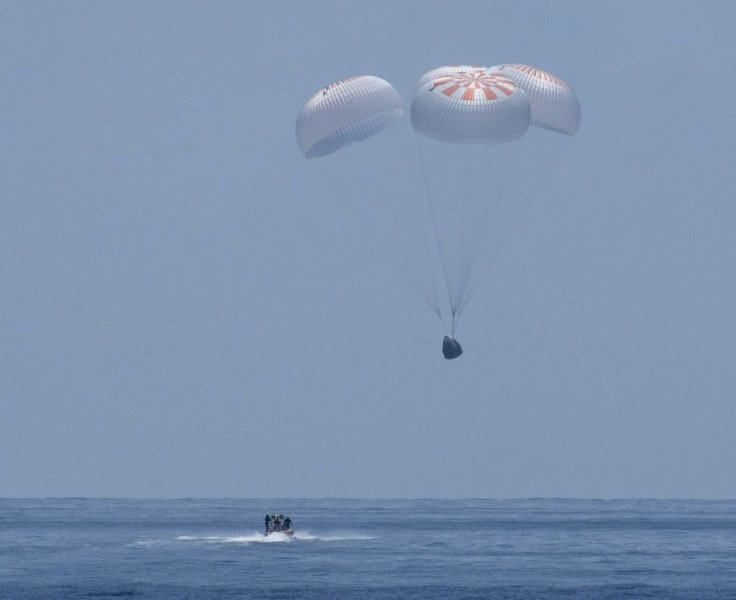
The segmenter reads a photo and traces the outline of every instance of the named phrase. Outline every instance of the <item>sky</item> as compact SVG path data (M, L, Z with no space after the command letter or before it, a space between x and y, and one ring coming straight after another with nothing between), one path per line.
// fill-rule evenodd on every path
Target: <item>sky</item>
M0 13L0 496L461 498L582 497L735 498L736 494L736 232L735 5L725 2L511 2L2 2ZM531 64L568 80L581 100L582 122L559 165L512 235L463 315L458 334L466 352L454 362L441 358L442 325L343 200L352 185L358 202L366 200L351 171L304 158L295 142L294 125L303 103L328 82L366 73L390 80L407 102L420 75L442 64L498 64L506 62ZM412 166L398 145L387 150L385 163ZM387 190L407 173L402 165L380 178Z

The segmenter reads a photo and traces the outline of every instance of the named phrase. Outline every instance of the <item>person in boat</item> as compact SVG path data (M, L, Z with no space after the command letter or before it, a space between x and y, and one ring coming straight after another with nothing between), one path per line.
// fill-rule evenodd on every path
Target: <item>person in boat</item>
M281 515L277 514L274 519L273 522L273 531L281 531L281 527L282 523L281 519Z
M287 531L291 530L291 526L292 524L291 520L289 516L288 516L284 519L283 524L284 530Z
M270 531L271 519L271 515L268 513L266 513L265 520L265 532L267 535Z

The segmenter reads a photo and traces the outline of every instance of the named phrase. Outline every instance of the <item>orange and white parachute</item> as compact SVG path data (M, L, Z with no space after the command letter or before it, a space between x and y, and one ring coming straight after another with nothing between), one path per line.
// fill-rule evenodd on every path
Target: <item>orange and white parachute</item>
M498 72L512 81L526 92L531 106L531 124L547 129L572 136L576 134L580 121L580 105L577 97L571 86L563 80L549 73L530 66L519 64L504 64L493 68Z
M489 69L474 67L467 68L449 66L432 70L421 78L411 108L411 118L414 129L423 135L442 141L464 144L487 144L508 142L523 136L530 123L531 107L524 91L511 80Z

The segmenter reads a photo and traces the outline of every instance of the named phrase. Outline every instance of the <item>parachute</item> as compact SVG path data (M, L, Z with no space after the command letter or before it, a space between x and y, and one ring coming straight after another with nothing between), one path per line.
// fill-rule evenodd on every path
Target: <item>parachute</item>
M573 89L563 80L537 68L516 64L505 64L492 67L453 65L433 69L424 75L417 84L411 106L411 118L422 157L427 198L431 208L447 293L450 315L449 332L453 337L460 316L510 235L549 176L555 162L561 159L564 140L576 134L580 120L580 105Z
M417 132L437 140L461 144L487 144L508 142L519 138L524 134L530 123L531 108L524 92L509 79L484 68L473 68L468 71L451 71L448 67L434 70L435 75L429 78L425 75L420 82L428 80L417 88L411 109L412 124Z
M512 81L526 92L531 108L531 124L552 131L574 136L579 126L580 118L580 107L578 99L574 91L565 81L546 72L526 65L518 64L506 64L495 67L498 72Z
M409 113L416 151L421 163L420 175L427 210L399 215L395 211L409 206L411 194L399 189L373 193L376 180L394 181L399 168L391 164L390 178L376 166L387 153L361 144L365 170L344 163L343 170L355 174L357 184L351 194L361 196L360 209L381 211L381 200L386 201L384 218L366 225L442 321L446 332L441 349L446 360L457 358L464 351L455 337L458 320L506 240L541 187L559 153L548 149L559 144L559 139L574 136L580 123L580 105L574 91L565 81L536 68L514 63L496 66L448 65L426 72L416 84ZM393 144L404 131L395 127L407 110L401 97L390 83L372 75L343 79L321 89L306 102L296 121L296 138L301 151L307 159L324 157L380 135ZM422 232L424 251L420 243L395 244L402 232L380 232L387 223ZM528 154L520 152L532 128L535 139ZM440 303L435 284L446 287L447 300ZM440 264L435 270L431 246ZM369 175L361 180L361 171Z
M504 188L505 178L513 151L512 143L523 136L530 124L531 108L526 93L512 81L492 69L481 67L448 66L434 69L422 77L417 85L411 107L411 120L424 169L424 179L449 305L450 321L446 326L453 338L460 314L470 298L477 264L483 254L485 236Z
M385 80L372 76L360 76L343 79L327 86L311 97L303 107L298 117L296 128L297 141L305 157L314 158L328 155L352 144L368 139L394 124L405 112L404 102L396 90Z

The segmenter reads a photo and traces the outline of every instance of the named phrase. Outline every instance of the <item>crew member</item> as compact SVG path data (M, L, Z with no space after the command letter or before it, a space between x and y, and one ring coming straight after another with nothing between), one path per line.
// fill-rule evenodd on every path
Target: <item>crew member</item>
M266 513L265 520L265 529L266 529L265 533L268 534L269 532L271 521L271 517L269 513Z

